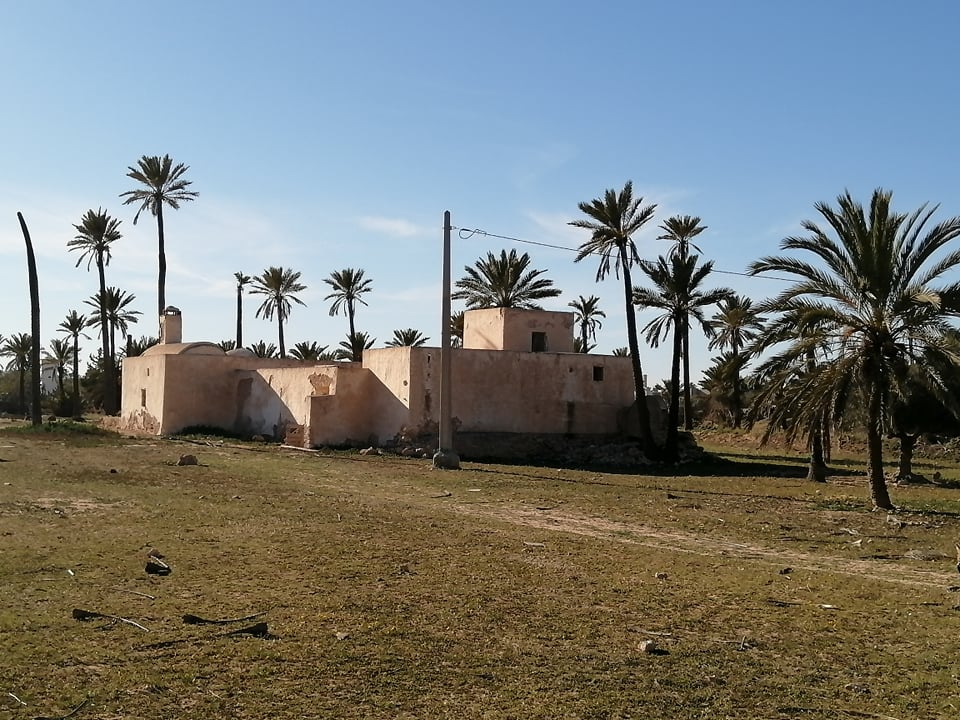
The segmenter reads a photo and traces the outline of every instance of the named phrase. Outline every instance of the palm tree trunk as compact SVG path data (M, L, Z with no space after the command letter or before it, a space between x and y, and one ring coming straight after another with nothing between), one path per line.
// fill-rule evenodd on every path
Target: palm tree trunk
M31 304L31 331L32 335L31 356L31 421L34 426L42 424L42 419L40 389L41 385L40 370L40 308L37 269L33 246L28 229L22 214L18 212L18 218L25 241L27 258L29 287Z
M903 432L897 436L899 440L899 454L897 482L909 482L913 479L912 466L912 460L915 446L918 438L918 434L911 434Z
M680 318L674 317L673 349L671 365L671 383L670 402L667 431L666 435L665 454L667 460L674 462L678 460L678 435L680 396L681 392L680 381L680 369L683 340L682 323L678 322Z
M116 400L116 384L110 344L109 327L109 322L106 304L106 288L104 266L102 257L98 257L98 267L100 287L100 324L101 338L103 390L103 410L105 414L110 415L117 413Z
M238 284L237 293L236 333L236 348L242 348L242 286Z
M280 358L282 359L286 357L285 352L284 338L283 329L283 318L282 313L278 311L278 335Z
M640 437L645 456L650 459L659 457L660 451L652 432L649 410L646 399L634 308L632 301L632 282L629 267L626 256L626 248L622 246L618 248L623 276L628 337L628 343L631 357Z
M824 451L824 445L823 418L821 417L817 425L813 430L811 434L811 452L807 480L815 482L826 482L827 470Z
M586 317L584 318L580 325L581 347L581 353L587 353L588 330Z
M886 510L891 510L895 509L890 499L883 473L882 440L881 424L882 420L882 403L881 390L878 379L872 379L869 390L868 423L867 431L868 441L868 476L873 503L876 508Z
M157 202L156 205L158 232L158 312L157 317L159 323L159 319L163 314L166 306L165 297L165 285L166 269L165 248L164 229L162 209L162 202Z
M355 335L354 312L354 306L352 301L348 299L347 304L347 312L348 316L349 332L351 340Z
M21 416L26 416L26 383L25 379L26 373L26 366L21 366L19 370L19 411Z
M78 420L81 416L80 407L79 384L79 369L78 346L78 334L73 334L73 418Z
M685 314L682 320L683 331L682 338L683 378L684 412L684 429L690 432L693 428L693 417L690 378L689 345L689 316Z
M742 394L741 378L739 371L739 364L734 369L734 374L732 386L733 396L733 420L734 428L739 429L742 425L743 417ZM733 342L731 348L735 358L739 358L739 354L740 350L738 342Z
M58 364L57 370L58 376L58 390L59 400L61 407L65 402L65 393L64 382L65 368L63 364Z

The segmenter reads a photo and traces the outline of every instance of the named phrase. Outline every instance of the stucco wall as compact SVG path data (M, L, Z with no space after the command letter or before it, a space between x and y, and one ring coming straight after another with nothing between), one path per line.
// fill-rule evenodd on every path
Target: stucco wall
M593 433L615 433L617 429L617 412L633 402L633 385L629 358L579 354L553 354L500 351L475 351L453 350L452 374L453 415L459 422L458 429L467 432ZM411 348L410 352L409 415L411 424L421 425L439 419L440 351L432 348ZM595 380L594 368L602 368L603 380Z
M532 352L532 333L537 332L546 334L546 351L556 353L573 352L574 346L573 333L574 317L572 313L564 312L522 310L506 308L491 308L489 309L465 311L463 349L508 350L522 352Z

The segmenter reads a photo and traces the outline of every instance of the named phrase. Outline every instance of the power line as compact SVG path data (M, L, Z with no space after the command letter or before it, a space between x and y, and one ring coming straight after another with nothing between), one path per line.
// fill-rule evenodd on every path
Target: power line
M478 235L486 237L499 239L513 242L578 253L582 253L580 249L510 236L493 233L479 228L464 228L451 226L451 230L456 230L460 239L466 240ZM720 274L739 276L754 279L767 279L788 282L795 282L794 279L777 276L758 274L754 275L749 273L716 269L711 271ZM610 257L607 253L588 251L584 254Z

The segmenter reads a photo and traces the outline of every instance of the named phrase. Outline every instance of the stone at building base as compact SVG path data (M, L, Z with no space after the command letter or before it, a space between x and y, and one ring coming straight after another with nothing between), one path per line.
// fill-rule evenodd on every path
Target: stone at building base
M456 452L452 450L439 449L433 456L433 467L439 469L460 469L460 459Z

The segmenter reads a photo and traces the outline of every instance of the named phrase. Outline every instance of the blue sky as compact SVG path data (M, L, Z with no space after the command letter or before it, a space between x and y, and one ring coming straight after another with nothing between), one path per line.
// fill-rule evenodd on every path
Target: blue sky
M96 274L76 267L65 246L86 209L102 207L123 221L106 281L136 294L144 317L134 335L155 333L156 226L149 215L132 225L134 211L117 197L135 186L124 174L142 155L168 154L188 165L198 199L167 215L167 301L183 309L185 340L219 340L234 337L234 271L256 274L271 264L298 269L307 288L286 329L287 346L304 339L334 346L346 335L346 318L329 317L323 278L344 267L363 267L374 286L356 324L384 343L395 328L416 327L439 343L442 211L451 210L455 226L575 248L586 236L565 223L578 217L577 204L632 179L636 192L659 207L654 220L636 239L646 258L666 251L656 226L672 214L697 214L709 228L697 243L720 271L742 272L750 260L776 251L782 237L800 232L799 223L846 189L866 202L875 187L893 189L896 208L909 211L926 201L943 205L937 217L960 214L957 173L958 81L951 59L960 6L945 0L910 4L890 1L566 2L536 0L319 2L169 1L157 6L108 0L8 2L0 29L0 285L0 334L30 330L24 252L15 212L23 211L37 247L45 344L67 312L96 291ZM487 251L526 250L564 293L547 308L562 309L579 295L598 294L608 316L598 336L601 353L626 344L621 285L613 278L595 284L595 262L572 263L573 253L475 236L454 238L453 278ZM715 281L761 300L782 286L774 281L718 273ZM255 296L246 299L245 341L276 341L276 324L254 318ZM669 373L669 345L642 351L646 370L654 383ZM695 374L710 364L705 343L696 342L691 354Z

